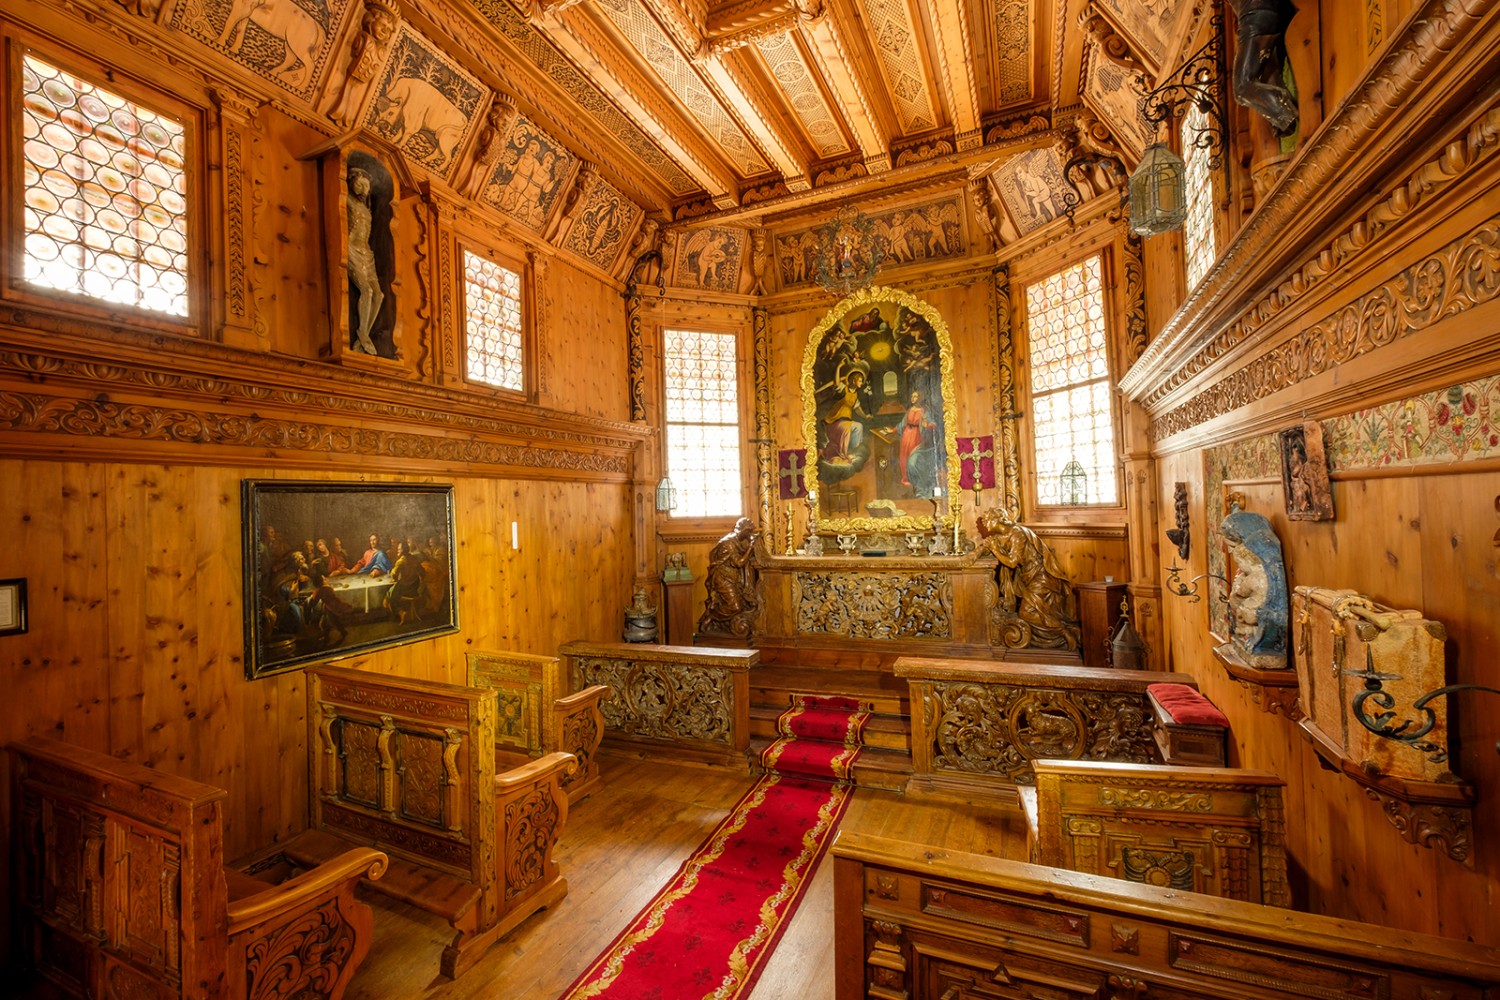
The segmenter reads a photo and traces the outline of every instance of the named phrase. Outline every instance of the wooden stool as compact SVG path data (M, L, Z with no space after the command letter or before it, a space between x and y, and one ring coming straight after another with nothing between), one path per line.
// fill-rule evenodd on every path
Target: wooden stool
M1226 758L1225 750L1228 719L1203 695L1191 686L1173 683L1161 683L1148 686L1147 697L1154 715L1153 734L1165 763L1224 767Z

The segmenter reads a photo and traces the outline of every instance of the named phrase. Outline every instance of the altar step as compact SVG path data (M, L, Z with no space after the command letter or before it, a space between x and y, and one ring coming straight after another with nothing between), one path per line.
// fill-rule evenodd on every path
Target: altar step
M879 670L836 670L790 666L758 666L750 671L750 760L757 769L764 750L778 738L777 722L796 694L854 698L873 713L864 727L861 741L864 748L852 768L853 782L859 786L903 791L912 773L907 683Z

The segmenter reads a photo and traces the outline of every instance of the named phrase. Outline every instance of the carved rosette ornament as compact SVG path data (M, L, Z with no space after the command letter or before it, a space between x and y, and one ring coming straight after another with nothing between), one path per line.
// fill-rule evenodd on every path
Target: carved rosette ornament
M599 684L609 685L614 695L600 705L607 729L635 736L693 740L733 745L733 723L729 708L733 703L733 673L724 669L668 663L636 662L626 659L586 658L576 662L575 670L584 687Z
M952 635L951 585L945 573L797 573L793 581L798 633L833 634L864 639L945 639Z
M1031 759L1080 759L1148 763L1157 760L1149 713L1139 694L1124 692L1074 691L1015 687L996 684L935 683L929 691L934 738L933 768L938 771L993 775L1015 784L1034 784Z

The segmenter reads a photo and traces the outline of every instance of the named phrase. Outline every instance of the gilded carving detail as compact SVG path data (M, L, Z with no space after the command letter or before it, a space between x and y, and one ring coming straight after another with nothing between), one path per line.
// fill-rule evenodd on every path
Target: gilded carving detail
M558 804L548 789L542 788L506 805L504 827L511 837L506 854L506 897L510 899L525 892L545 876L547 856L560 831L561 816Z
M944 639L952 635L952 587L945 573L829 573L796 573L793 580L798 633L836 634L853 638L890 639Z
M1150 729L1151 719L1142 698L1136 693L1024 688L998 684L933 683L929 688L926 696L934 700L933 767L938 771L993 775L1018 784L1034 784L1030 761L1039 758L1082 759L1151 763L1157 758Z
M1148 788L1116 788L1104 786L1098 789L1100 804L1106 806L1133 809L1153 809L1186 812L1211 812L1213 808L1213 798L1211 794L1194 791L1190 792Z
M574 662L579 689L596 684L608 684L614 695L600 704L607 729L634 736L705 741L732 745L733 674L727 670L667 663L635 662L624 659L584 658Z

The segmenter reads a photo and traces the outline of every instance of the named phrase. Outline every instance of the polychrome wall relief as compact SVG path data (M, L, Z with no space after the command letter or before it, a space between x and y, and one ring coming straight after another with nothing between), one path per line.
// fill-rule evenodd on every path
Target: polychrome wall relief
M567 180L577 165L579 159L558 141L538 128L524 116L517 116L493 171L480 192L480 199L535 230L540 231L547 221Z
M1063 176L1062 165L1055 146L1025 151L1010 158L994 173L995 185L1005 206L1020 233L1024 235L1055 219L1062 211L1059 195L1067 186Z
M194 37L234 59L263 78L306 100L310 101L349 5L349 0L190 0L173 8L169 26Z
M963 256L967 253L961 199L956 196L924 204L905 207L870 216L876 240L883 249L887 265L891 266ZM775 253L781 287L812 284L817 278L816 260L823 227L817 226L809 229L776 236Z
M621 249L625 235L634 232L644 214L643 210L602 179L596 178L586 195L585 204L578 211L565 242L565 248L585 257L606 270L612 267Z
M362 124L400 150L412 161L446 177L452 174L457 155L465 139L480 119L479 112L490 94L487 88L418 32L404 23L396 37Z
M745 241L745 231L740 229L709 228L683 233L676 255L674 284L680 287L692 287L729 292L738 291Z
M946 323L932 306L902 291L876 286L857 293L837 304L810 333L802 368L804 438L808 451L807 490L816 492L822 525L835 531L931 528L938 497L951 497L957 487L957 464L948 460L955 451L952 350Z

